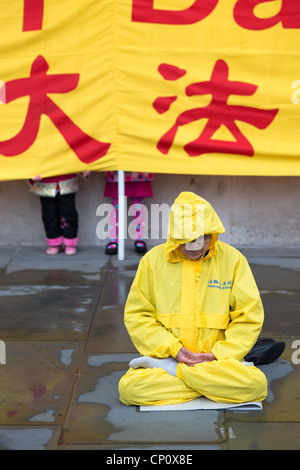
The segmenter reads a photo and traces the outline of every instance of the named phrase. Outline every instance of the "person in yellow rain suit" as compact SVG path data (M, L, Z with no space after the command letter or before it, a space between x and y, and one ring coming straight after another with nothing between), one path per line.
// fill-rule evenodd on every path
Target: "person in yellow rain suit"
M169 219L168 237L166 243L152 248L141 260L125 306L124 320L128 332L141 357L132 360L129 364L130 368L119 382L120 401L126 405L153 405L181 403L203 396L215 401L237 403L263 400L267 394L267 381L265 375L254 365L242 360L255 343L262 328L264 313L258 289L246 258L236 249L218 239L219 234L225 232L223 225L214 209L206 200L190 192L182 192L174 202Z

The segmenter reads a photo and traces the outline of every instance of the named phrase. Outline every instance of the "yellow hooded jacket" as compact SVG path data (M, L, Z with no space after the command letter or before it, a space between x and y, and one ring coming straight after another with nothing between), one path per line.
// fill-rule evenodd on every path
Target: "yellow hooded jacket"
M217 360L232 358L240 360L246 355L255 343L262 327L264 314L259 292L246 258L236 249L218 239L219 234L225 232L223 225L213 208L206 200L190 192L182 192L174 202L169 219L169 232L167 242L151 249L141 260L125 306L125 325L134 344L140 354L157 358L176 357L182 345L193 352L212 352ZM211 234L210 246L204 257L198 260L190 260L180 252L179 246L204 234Z

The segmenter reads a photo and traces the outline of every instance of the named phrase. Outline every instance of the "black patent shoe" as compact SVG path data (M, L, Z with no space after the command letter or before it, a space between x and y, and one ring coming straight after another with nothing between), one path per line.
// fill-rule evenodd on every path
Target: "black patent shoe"
M136 253L142 254L147 252L147 247L146 243L142 240L136 240L134 244L135 244L135 249Z
M114 255L118 253L118 243L114 242L110 242L106 245L105 254L111 255Z
M269 364L275 361L280 357L283 352L285 348L285 342L278 342L272 339L259 339L248 354L243 359L248 362L253 362L255 366L265 364Z

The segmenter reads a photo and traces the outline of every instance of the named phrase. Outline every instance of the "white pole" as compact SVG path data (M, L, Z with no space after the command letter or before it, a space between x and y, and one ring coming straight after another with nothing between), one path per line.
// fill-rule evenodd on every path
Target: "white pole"
M119 215L118 220L118 259L122 261L125 259L125 221L126 217L125 210L126 212L125 201L125 184L124 171L120 170L118 172L118 205L119 209L118 211Z

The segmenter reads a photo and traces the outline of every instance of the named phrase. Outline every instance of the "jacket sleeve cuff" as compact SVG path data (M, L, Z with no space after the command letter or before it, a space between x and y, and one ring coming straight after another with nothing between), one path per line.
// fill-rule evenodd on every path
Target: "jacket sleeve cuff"
M178 339L175 344L171 347L171 356L175 358L176 358L179 352L183 346L181 342Z
M215 351L214 347L213 347L210 352L213 353L217 361L218 360L222 360L224 358L217 352L219 351Z

